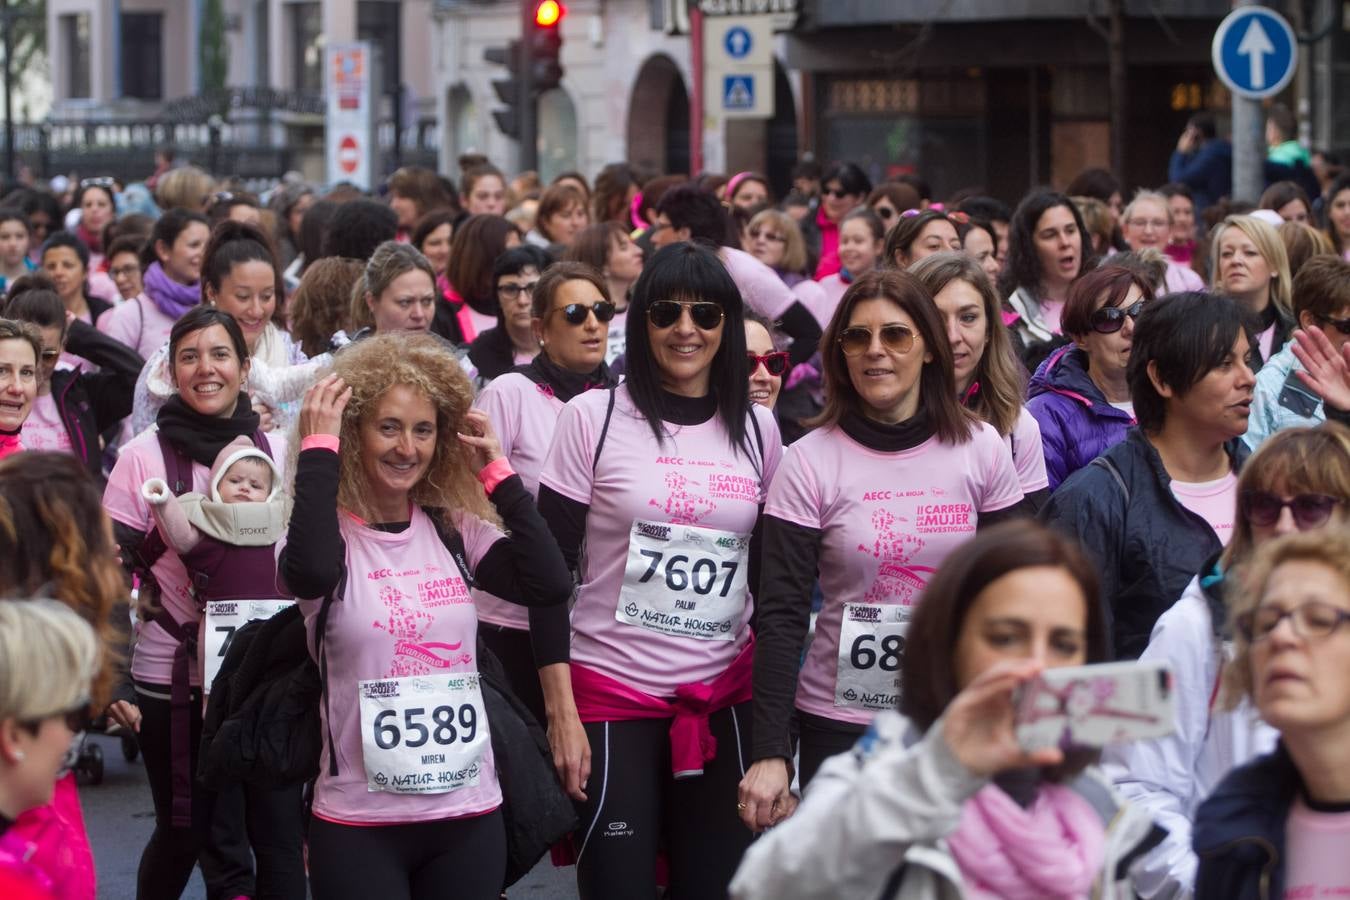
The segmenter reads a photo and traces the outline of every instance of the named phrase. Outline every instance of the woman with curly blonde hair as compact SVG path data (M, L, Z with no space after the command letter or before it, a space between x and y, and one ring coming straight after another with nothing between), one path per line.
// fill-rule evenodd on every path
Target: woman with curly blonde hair
M449 883L467 898L496 898L503 884L507 852L501 794L478 673L477 620L469 583L529 607L565 603L572 588L566 565L519 476L513 473L485 414L471 408L472 388L450 351L435 337L381 333L350 346L335 358L334 372L310 388L300 415L294 509L278 575L299 601L326 686L321 708L325 742L309 831L309 871L315 900L383 895L410 898L441 896Z

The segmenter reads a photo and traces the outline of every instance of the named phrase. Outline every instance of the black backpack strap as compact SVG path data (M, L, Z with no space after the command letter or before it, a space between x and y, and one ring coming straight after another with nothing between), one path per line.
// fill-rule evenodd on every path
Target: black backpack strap
M609 390L609 396L606 413L602 427L595 449L593 457L592 469L593 475L597 468L602 449L606 439L615 407L616 399L616 388L612 386Z
M759 456L759 463L756 467L758 476L763 480L763 466L765 459L765 450L762 432L758 424L757 417L752 406L749 416L755 437L756 444Z
M467 551L461 534L448 523L440 511L423 506L423 511L431 520L444 546L448 549L456 564L466 585L471 588L475 586L473 575L467 563Z
M330 758L329 775L335 777L339 774L336 759L335 744L332 734L328 682L328 671L325 646L326 627L331 605L336 598L344 593L347 581L347 573L344 565L337 587L329 594L323 598L317 618L314 637L316 657L320 674L321 693L324 706L324 717Z
M1119 470L1111 461L1103 456L1099 456L1091 460L1089 464L1097 466L1107 471L1120 488L1125 500L1127 507L1130 500L1130 491Z

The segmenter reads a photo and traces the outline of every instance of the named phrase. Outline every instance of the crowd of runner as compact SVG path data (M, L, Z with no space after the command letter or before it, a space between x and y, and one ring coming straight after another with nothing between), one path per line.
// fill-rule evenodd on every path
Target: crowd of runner
M497 898L550 852L584 898L1325 897L1350 892L1350 494L1350 177L1272 137L1268 190L1252 205L1215 188L1213 124L1201 115L1180 139L1167 183L1126 194L1107 171L1088 170L1063 191L1036 187L1011 207L974 189L938 198L913 174L875 182L855 163L800 164L784 197L759 173L669 175L622 163L541 182L466 156L456 178L404 167L372 193L285 177L260 197L189 165L157 171L150 186L92 177L0 199L0 604L0 897L90 900L98 880L76 785L90 729L123 735L144 759L156 824L139 863L137 898L178 898L198 867L210 898ZM1015 692L1045 669L1133 658L1167 663L1177 712L1174 733L1094 751L1022 748L1014 731Z

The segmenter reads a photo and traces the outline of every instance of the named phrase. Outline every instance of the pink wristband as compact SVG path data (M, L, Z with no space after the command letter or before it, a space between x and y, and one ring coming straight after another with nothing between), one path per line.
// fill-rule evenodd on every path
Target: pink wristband
M313 434L303 438L301 442L301 450L320 449L328 450L336 454L339 450L340 440L338 436L329 434Z
M484 488L486 493L490 495L500 483L515 474L507 458L502 457L493 461L481 469L477 475Z

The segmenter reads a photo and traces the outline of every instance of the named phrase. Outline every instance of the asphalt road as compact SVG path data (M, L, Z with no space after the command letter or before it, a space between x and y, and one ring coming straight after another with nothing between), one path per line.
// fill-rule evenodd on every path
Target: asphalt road
M103 784L81 786L80 795L98 872L98 897L102 900L134 900L136 872L141 852L153 829L153 811L148 785L141 762L127 763L122 756L119 741L94 735L92 739L104 748L105 776ZM514 886L509 893L510 900L573 900L577 897L573 869L554 869L546 856L530 875ZM185 900L205 900L205 886L197 872L182 896Z

